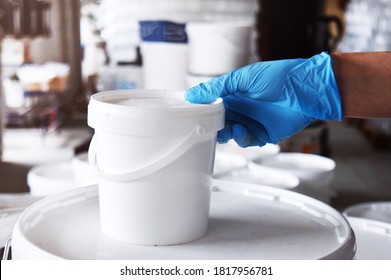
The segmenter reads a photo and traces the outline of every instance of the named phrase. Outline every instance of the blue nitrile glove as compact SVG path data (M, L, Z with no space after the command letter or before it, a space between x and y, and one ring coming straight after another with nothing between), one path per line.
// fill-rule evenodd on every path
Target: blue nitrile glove
M225 143L233 138L241 147L254 146L262 146L268 143L276 143L298 132L311 123L314 119L327 120L342 120L342 113L340 97L332 67L332 59L326 52L307 59L291 59L256 63L238 69L189 89L186 93L185 98L192 103L209 103L222 96L226 110L225 121L225 128L218 133L218 143Z

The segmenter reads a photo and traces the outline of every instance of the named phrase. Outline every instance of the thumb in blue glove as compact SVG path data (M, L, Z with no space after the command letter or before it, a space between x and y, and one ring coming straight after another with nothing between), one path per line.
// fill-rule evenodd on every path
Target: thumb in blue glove
M185 97L189 102L198 103L209 103L222 96L226 110L225 123L225 128L218 133L218 142L223 144L233 138L241 147L254 146L262 146L268 143L277 143L283 139L289 137L303 129L315 119L328 120L342 120L341 101L333 71L331 57L325 52L308 59L295 59L261 62L240 68L192 88L187 91Z

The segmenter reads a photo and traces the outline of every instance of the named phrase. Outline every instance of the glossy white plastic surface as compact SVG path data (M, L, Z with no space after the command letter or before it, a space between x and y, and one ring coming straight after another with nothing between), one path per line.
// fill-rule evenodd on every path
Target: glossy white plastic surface
M13 229L19 217L24 210L26 208L10 208L6 209L0 209L0 247L3 247L10 238L11 238Z
M70 161L58 161L60 162L46 163L37 165L32 168L28 173L27 178L27 182L30 189L30 194L33 196L41 197L54 194L78 187L80 187L75 180L72 168Z
M188 69L191 74L205 75L210 76L224 74L235 69L248 64L250 51L249 47L251 44L251 38L253 27L251 22L234 21L230 22L215 22L210 21L206 22L191 22L187 23L186 28L189 40L189 65Z
M184 92L169 92L162 90L129 90L98 93L91 98L88 114L88 123L96 130L89 149L89 161L99 172L99 194L101 226L104 233L115 240L144 245L171 245L192 241L204 235L207 229L210 197L210 188L214 159L217 131L224 127L224 109L221 98L210 104L192 104L184 100Z
M263 185L285 189L294 189L299 185L300 181L298 177L288 172L274 168L256 165L254 165L250 162L246 168L235 170L229 173L218 177L219 179L258 184Z
M215 180L213 183L208 231L204 237L190 243L168 246L140 246L111 239L101 232L99 215L98 188L94 186L74 190L42 199L24 211L14 229L12 240L12 252L14 259L163 259L353 259L355 252L355 238L347 219L337 211L324 203L290 191L256 185Z
M387 223L391 224L391 201L380 201L376 202L368 202L352 205L346 208L343 212L343 214L349 217L353 217L369 219Z
M348 220L353 230L356 237L357 247L355 259L360 260L391 260L391 224L368 219L353 217L348 217Z
M265 166L277 168L291 173L297 176L303 182L311 185L325 188L329 186L334 176L334 172L336 164L334 160L319 155L302 153L279 153L275 155L255 160L253 163Z

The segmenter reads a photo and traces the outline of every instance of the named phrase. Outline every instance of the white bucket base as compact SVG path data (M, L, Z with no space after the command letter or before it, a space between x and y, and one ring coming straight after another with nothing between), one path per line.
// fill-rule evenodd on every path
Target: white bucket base
M255 260L266 259L353 259L355 252L355 237L348 222L338 211L327 205L311 198L290 191L256 185L214 180L211 201L209 225L207 234L196 241L184 244L171 246L139 246L113 240L101 233L100 226L98 191L97 186L82 188L42 199L23 212L14 229L12 240L12 254L14 259L125 259L129 260L166 259L170 260L181 259L190 260L211 259L251 259Z

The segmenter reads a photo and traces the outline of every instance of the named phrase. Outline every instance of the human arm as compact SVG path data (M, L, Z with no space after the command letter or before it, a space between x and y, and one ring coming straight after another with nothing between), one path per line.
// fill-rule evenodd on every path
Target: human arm
M309 59L293 59L261 62L243 67L199 85L188 90L185 97L189 101L195 103L209 103L219 97L223 98L225 109L225 126L223 130L219 131L217 141L223 144L233 138L241 147L254 146L262 146L268 143L276 143L298 132L311 123L316 119L329 120L342 120L340 98L332 68L331 57L324 52Z
M344 117L387 117L391 115L390 66L391 52L381 52L379 53L337 53L330 55L323 53L308 59L294 59L265 62L261 62L238 69L188 90L185 98L191 102L200 103L210 102L219 97L223 98L226 110L226 127L218 133L218 141L223 144L232 138L242 147L275 143L300 131L316 119L327 120L340 120Z
M333 62L333 68L341 98L342 108L344 117L372 118L391 118L391 51L387 52L346 53L337 53L331 54Z

